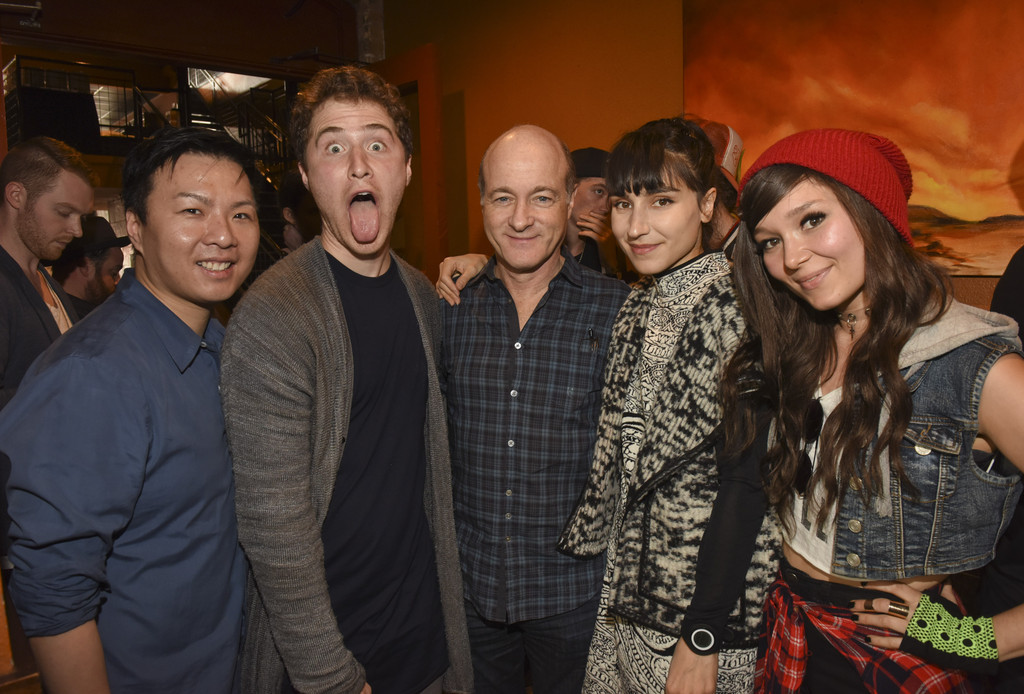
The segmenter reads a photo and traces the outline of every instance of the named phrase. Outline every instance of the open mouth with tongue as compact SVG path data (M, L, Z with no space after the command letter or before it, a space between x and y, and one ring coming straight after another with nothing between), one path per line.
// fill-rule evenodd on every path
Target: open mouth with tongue
M379 211L374 195L369 192L360 192L353 196L349 209L351 232L358 243L369 243L375 240L379 231Z

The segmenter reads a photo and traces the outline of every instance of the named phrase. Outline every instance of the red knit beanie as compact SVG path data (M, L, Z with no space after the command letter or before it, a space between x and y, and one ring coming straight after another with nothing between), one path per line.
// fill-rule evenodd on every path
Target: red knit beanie
M758 171L775 164L794 164L819 172L831 177L857 192L881 212L908 244L912 244L912 236L908 220L908 201L913 189L912 175L907 160L897 145L887 138L863 132L835 129L822 129L801 132L784 138L767 149L743 176L741 191Z

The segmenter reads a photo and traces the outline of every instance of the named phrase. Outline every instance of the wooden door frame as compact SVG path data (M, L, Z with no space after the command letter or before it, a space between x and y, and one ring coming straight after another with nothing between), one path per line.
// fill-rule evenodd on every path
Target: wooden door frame
M422 215L424 233L423 246L423 268L432 279L436 279L436 269L448 252L448 225L443 170L442 97L437 50L435 44L427 44L402 54L371 64L370 68L398 87L403 95L416 95L419 109L419 152L415 153L418 160L414 173L418 170L423 189L423 209L415 212Z

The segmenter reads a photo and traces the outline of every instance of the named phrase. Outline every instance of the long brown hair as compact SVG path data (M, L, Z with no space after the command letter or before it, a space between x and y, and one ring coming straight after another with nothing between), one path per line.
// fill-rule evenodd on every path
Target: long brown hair
M865 246L865 295L869 298L872 319L850 351L842 381L842 400L825 423L819 439L819 459L809 485L821 484L825 497L816 521L821 526L833 504L841 503L848 488L857 490L867 505L889 482L881 474L880 455L887 451L893 472L906 481L898 450L912 412L911 396L898 367L899 353L917 327L935 322L950 301L950 283L944 271L905 243L881 213L854 190L819 172L793 165L773 165L758 172L742 189L741 208L747 230L738 236L734 257L736 286L749 334L726 368L722 379L727 447L734 451L752 443L752 402L760 402L770 413L777 428L763 467L767 495L787 524L792 512L792 495L804 447L806 414L819 384L835 372L838 357L835 340L836 313L814 310L767 274L759 248L751 236L758 223L800 182L808 180L829 188L849 215ZM878 431L883 405L890 409L884 429Z

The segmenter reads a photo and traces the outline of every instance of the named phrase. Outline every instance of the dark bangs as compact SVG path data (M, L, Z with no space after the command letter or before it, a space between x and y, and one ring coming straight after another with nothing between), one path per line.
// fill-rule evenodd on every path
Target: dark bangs
M715 165L713 149L707 137L695 123L678 118L652 121L622 137L614 147L609 158L606 179L610 194L620 196L625 194L654 193L677 187L681 184L703 196L710 188Z

